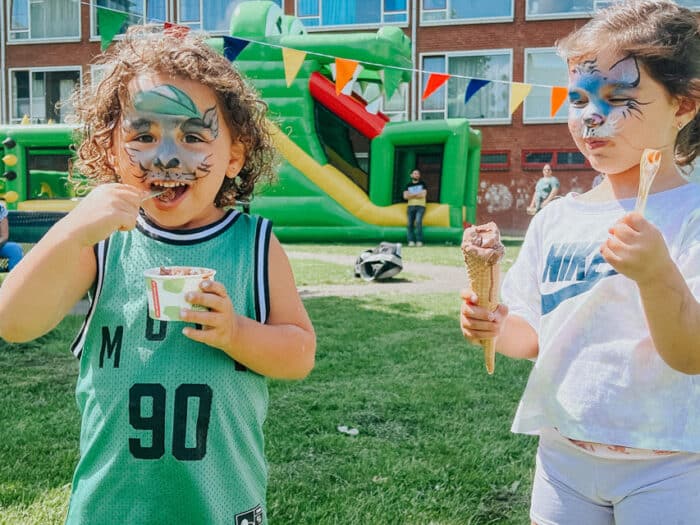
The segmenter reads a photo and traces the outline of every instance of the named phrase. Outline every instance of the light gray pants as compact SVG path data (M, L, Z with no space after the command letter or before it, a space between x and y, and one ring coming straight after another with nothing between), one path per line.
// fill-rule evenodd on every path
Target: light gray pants
M531 520L540 525L700 525L700 454L683 453L639 459L610 459L594 456L562 438L545 433L541 438L537 453L530 514Z

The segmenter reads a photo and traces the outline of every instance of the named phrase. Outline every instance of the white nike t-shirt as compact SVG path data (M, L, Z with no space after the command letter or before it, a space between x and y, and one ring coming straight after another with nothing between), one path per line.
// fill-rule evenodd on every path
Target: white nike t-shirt
M523 317L539 335L539 352L511 428L516 433L537 433L543 428L557 427L562 434L574 439L648 449L700 452L700 376L685 375L670 368L657 353L650 337L636 283L613 269L601 256L599 248L609 236L608 229L634 207L635 199L594 203L583 202L570 194L551 203L533 218L517 261L507 274L502 287L502 298L512 314ZM650 195L645 215L663 234L671 256L680 269L696 299L700 300L700 185L688 184L671 190ZM698 344L688 352L700 351L700 330L698 326Z

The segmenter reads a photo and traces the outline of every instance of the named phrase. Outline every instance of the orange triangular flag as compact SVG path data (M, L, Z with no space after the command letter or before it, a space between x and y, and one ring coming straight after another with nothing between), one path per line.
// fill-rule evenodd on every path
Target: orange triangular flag
M285 76L287 87L290 87L297 75L305 59L306 52L288 48L282 48L283 61Z
M566 87L554 86L551 91L550 110L550 116L554 117L561 107L565 101L568 95L568 90Z
M424 91L422 95L422 100L424 100L434 93L437 90L450 78L450 74L438 73L431 73L429 77Z
M509 113L511 116L514 112L520 105L530 92L532 88L531 84L520 83L518 82L513 82L511 85L510 106Z
M335 59L336 73L335 86L337 95L339 95L348 82L352 79L358 65L357 61L347 59L337 58Z

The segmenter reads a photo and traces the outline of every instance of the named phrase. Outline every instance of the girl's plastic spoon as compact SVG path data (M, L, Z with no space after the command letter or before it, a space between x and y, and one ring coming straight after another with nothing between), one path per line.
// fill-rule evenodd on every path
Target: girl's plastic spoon
M153 190L149 192L146 196L142 198L140 202L142 203L145 201L155 197L164 193L168 190L166 189L162 189L158 190Z

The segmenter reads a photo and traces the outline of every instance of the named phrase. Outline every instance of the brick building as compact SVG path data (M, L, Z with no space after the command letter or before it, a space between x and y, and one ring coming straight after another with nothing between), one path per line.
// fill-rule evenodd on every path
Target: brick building
M285 13L299 16L308 32L376 31L382 25L398 25L413 41L414 80L383 103L383 111L396 120L437 119L448 117L466 117L483 136L478 221L496 220L506 233L522 233L530 220L525 211L544 162L550 162L564 192L588 189L595 175L568 135L565 104L553 119L549 114L549 90L545 86L566 85L566 68L553 49L555 41L586 21L592 12L611 2L599 0L275 0ZM55 107L91 71L89 61L101 50L95 5L131 13L131 23L167 21L225 35L229 19L239 0L2 0L0 58L0 122L20 122L26 114L32 122L63 121L71 110L66 105ZM535 86L521 107L509 116L509 82L525 82ZM428 71L454 74L445 86L423 102L420 98ZM502 81L486 85L465 106L463 99L469 77ZM679 0L681 4L700 12L700 0Z

